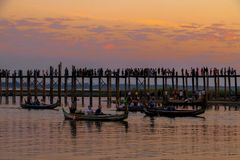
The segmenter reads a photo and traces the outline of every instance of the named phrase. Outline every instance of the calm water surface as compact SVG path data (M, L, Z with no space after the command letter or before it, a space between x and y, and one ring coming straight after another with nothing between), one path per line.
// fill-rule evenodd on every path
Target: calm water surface
M210 160L214 159L223 160L229 159L240 160L240 111L230 110L226 110L221 106L218 111L213 108L209 109L206 113L202 115L205 118L171 118L159 117L152 119L140 113L130 113L126 122L101 122L65 121L61 110L28 110L20 109L19 104L13 105L12 103L7 105L2 103L0 106L0 159L22 159L26 160L30 159L43 160L41 159L62 160L69 159L73 160L78 159L100 159L104 160L117 159L140 159L185 160L199 159ZM105 107L104 112L113 112L114 108L109 108Z

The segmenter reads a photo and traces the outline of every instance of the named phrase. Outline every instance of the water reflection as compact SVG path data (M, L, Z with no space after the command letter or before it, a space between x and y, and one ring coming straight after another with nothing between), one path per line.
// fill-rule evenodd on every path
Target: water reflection
M240 127L239 123L240 119L239 112L233 107L228 107L218 106L219 110L215 110L215 106L210 107L202 116L206 118L190 117L186 118L146 117L141 113L129 113L129 117L126 122L103 122L73 121L65 120L61 111L51 110L30 110L16 109L19 104L13 105L9 104L5 105L5 98L2 98L3 103L0 108L0 159L27 159L53 159L61 160L68 159L151 159L191 160L212 159L224 160L227 159L239 160L240 156Z
M7 95L6 98L5 104L9 104L9 97Z
M76 138L77 133L76 122L77 121L69 121L70 128L71 132L72 138Z
M110 122L92 121L80 121L68 120L64 120L63 125L64 126L68 125L69 127L72 138L76 138L79 130L83 129L83 128L87 129L87 130L89 133L94 132L102 132L104 130L104 126L106 126L105 130L106 129L110 126L114 127L115 129L117 126L121 126L125 128L125 131L127 134L128 130L128 123L127 121L115 122Z
M12 104L14 104L15 106L16 102L16 97L14 95L12 98Z
M216 110L216 111L221 110L222 107L224 110L228 110L230 111L234 110L235 111L239 111L240 109L240 105L235 103L234 103L226 105L210 104L207 106L207 110L212 109ZM2 104L9 105L10 103L14 105L18 105L22 103L24 98L26 99L26 97L21 97L17 96L9 97L10 96L4 97L0 96L0 104ZM94 97L93 100L93 107L96 107L100 105L105 106L105 108L110 109L115 108L115 104L109 102L107 98L108 97L104 97L98 98L100 97ZM89 98L87 97L77 97L77 108L82 108L89 105ZM66 98L62 98L61 104L62 104L65 106L69 105L71 102L71 97L64 97ZM193 107L189 106L180 106L179 109L194 109ZM45 103L50 103L50 99L48 97L46 100L45 98ZM56 97L55 96L54 101L57 101L58 98ZM42 99L42 97L38 97L38 99Z
M207 110L213 110L218 111L222 109L222 108L226 111L234 111L232 110L236 111L239 111L240 109L240 105L238 104L233 104L225 105L215 104L211 104L213 105L208 105Z

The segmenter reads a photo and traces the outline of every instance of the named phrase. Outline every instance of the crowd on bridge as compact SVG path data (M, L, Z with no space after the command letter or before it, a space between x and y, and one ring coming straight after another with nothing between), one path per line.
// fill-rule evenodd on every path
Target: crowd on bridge
M124 76L128 77L149 76L153 76L151 77L158 76L233 76L237 74L236 69L235 69L231 67L226 68L226 67L218 69L219 68L210 68L206 67L198 68L183 69L177 70L174 68L137 68L115 69L105 69L101 68L97 69L81 68L77 68L73 66L70 74L69 68L65 68L64 73L65 76L70 76L74 75L78 77L85 76ZM53 67L50 67L50 70L27 70L26 74L28 75L26 76L38 76L36 77L43 76L56 76L61 75L58 69L54 69ZM10 70L2 69L0 69L0 77L15 76L22 76L24 71L20 70L16 71L15 69L10 75Z

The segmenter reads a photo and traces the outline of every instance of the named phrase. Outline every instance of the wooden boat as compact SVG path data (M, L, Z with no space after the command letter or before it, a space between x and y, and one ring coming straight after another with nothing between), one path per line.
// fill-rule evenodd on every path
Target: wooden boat
M173 106L171 105L176 106L195 106L193 105L201 106L206 104L206 101L203 99L199 99L201 100L169 100L163 101L163 105L169 106Z
M188 99L190 98L183 100L179 100L166 98L163 102L163 106L206 106L207 104L207 98L205 93L203 93L203 95L198 98L199 99L193 100L192 98Z
M143 105L129 105L128 107L128 111L131 112L139 112L137 111L142 112L144 107ZM126 110L126 106L117 106L116 109L116 111L125 111Z
M26 104L21 104L21 107L25 109L53 109L59 106L60 106L60 102L58 100L56 103L52 104L38 104L40 105L34 104L27 104L25 103Z
M71 113L67 112L62 106L62 108L64 115L65 119L68 120L77 120L94 121L122 121L128 118L128 113L127 109L123 114L115 114L117 115L107 114L96 115L94 114L86 115L83 113Z
M144 113L148 116L158 116L175 117L191 117L199 115L204 113L206 108L205 106L201 106L201 108L200 109L192 110L178 110L166 108L145 108L143 109Z

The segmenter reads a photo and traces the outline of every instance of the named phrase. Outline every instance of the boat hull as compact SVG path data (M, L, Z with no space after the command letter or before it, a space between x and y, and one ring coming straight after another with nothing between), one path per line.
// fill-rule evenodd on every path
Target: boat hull
M182 106L201 106L206 104L206 102L202 101L189 101L191 102L178 100L175 100L171 101L163 102L163 105L167 105Z
M60 104L58 101L57 103L51 104L41 105L37 105L25 104L21 104L21 107L25 109L53 109L59 106Z
M150 109L144 108L144 113L148 116L157 116L174 117L190 117L197 116L204 113L205 112L205 108L203 107L200 108L202 109L194 110L176 110L172 111L163 109Z
M131 112L142 112L144 107L145 106L141 105L139 106L128 106L128 111ZM116 107L116 111L125 111L126 110L126 106L122 107Z
M98 115L91 114L93 115L86 115L83 113L69 113L64 110L64 108L62 109L64 114L65 119L70 120L77 120L82 121L80 120L87 121L122 121L128 118L128 113L126 113L119 115L112 115L108 114Z

